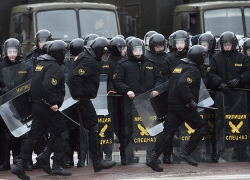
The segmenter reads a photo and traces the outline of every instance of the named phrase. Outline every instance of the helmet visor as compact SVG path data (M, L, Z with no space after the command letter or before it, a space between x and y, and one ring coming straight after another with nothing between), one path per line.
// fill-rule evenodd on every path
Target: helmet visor
M143 47L141 46L134 46L136 47L132 47L132 52L134 56L139 56L143 55Z

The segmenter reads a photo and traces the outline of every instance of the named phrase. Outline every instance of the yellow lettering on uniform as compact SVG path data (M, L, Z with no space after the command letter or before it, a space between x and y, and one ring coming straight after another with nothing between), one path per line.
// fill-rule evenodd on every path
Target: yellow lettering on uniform
M43 68L43 66L39 65L37 65L35 69L35 71L41 71Z
M102 68L109 68L109 65L103 65Z
M27 71L18 71L18 74L27 74Z
M236 67L242 67L242 64L235 64Z
M172 73L181 73L182 72L182 68L175 68Z
M152 70L154 68L151 66L146 66L146 69Z

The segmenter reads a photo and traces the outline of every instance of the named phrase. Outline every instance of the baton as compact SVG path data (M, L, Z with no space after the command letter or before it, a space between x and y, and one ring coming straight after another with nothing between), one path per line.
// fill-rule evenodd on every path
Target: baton
M201 108L214 110L218 110L218 108L210 107L201 106L197 106L197 108Z
M64 113L58 109L57 111L60 113L69 120L79 126L81 125L75 121ZM43 99L44 103L51 107L51 105Z

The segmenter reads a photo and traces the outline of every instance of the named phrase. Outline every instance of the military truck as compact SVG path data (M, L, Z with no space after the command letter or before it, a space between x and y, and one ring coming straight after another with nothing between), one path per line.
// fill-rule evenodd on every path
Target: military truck
M21 5L13 7L11 11L11 15L10 32L9 37L14 37L18 39L22 44L22 49L24 53L28 51L33 47L35 42L34 38L37 31L41 29L47 29L52 33L53 39L60 39L69 42L74 38L83 37L88 34L93 33L110 38L120 34L120 28L118 15L116 6L109 4L98 3L76 2L54 2L52 3L47 3L31 4ZM95 21L101 18L103 22L103 28L99 31L94 29Z
M214 1L212 2L206 2L198 3L184 4L176 6L174 12L173 27L173 31L181 29L185 30L190 32L191 28L191 23L190 18L196 18L196 30L197 34L207 32L212 33L215 37L219 37L223 32L227 31L231 31L235 33L238 39L245 37L250 36L250 1Z

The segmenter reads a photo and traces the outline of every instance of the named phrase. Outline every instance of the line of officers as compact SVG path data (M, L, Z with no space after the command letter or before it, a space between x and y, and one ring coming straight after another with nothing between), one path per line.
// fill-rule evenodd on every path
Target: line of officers
M95 172L113 167L116 163L112 161L112 145L102 148L106 155L103 161L99 140L97 116L90 99L95 98L98 90L100 73L107 74L108 78L108 95L119 94L123 95L117 101L116 107L110 107L113 113L114 131L120 142L121 165L127 165L138 162L138 158L134 156L132 136L133 132L133 101L134 97L151 89L170 79L176 66L183 63L192 63L200 69L201 76L206 86L211 89L227 92L236 87L246 87L250 79L250 66L248 57L250 50L250 39L244 39L241 53L235 33L229 31L222 33L217 43L213 35L208 32L192 38L193 45L198 44L205 48L207 56L204 56L204 60L196 60L204 52L196 52L199 47L192 46L190 37L186 31L179 30L171 34L167 40L163 35L154 31L147 32L143 40L132 36L125 39L122 35L112 38L108 43L107 39L94 34L90 34L83 38L76 38L69 43L70 56L65 57L67 46L62 40L52 40L52 34L47 30L39 30L36 35L36 46L22 58L20 44L17 39L9 38L3 45L3 60L0 65L0 77L1 95L24 82L32 77L31 96L33 107L32 111L34 118L30 132L17 139L13 137L3 121L1 121L1 163L0 170L10 170L10 149L12 151L14 166L11 171L21 179L30 179L24 172L36 168L42 168L46 173L66 176L71 174L62 167L74 166L73 157L74 150L78 151L78 160L77 167L82 167L80 144L76 134L71 134L77 127L66 127L65 121L59 121L63 118L57 111L62 103L63 91L62 82L67 81L73 98L80 100L75 109L78 113L82 126L88 130L89 148ZM147 156L148 166L157 171L163 171L152 159L157 159L163 152L163 163L171 163L172 143L169 139L162 148L156 151L147 150ZM192 98L184 98L185 108L196 109L198 99ZM218 162L218 153L215 146L211 156L213 162ZM58 117L60 127L50 122L55 113ZM38 155L37 162L33 165L31 154L33 150ZM191 143L187 157L195 149L195 145ZM52 168L51 169L49 161L51 153L54 152ZM54 66L60 65L60 73L55 71ZM193 79L189 77L185 80L191 85ZM158 95L158 91L152 91L152 96ZM70 158L64 162L65 153ZM216 44L220 49L217 53L215 50ZM49 72L45 67L52 68ZM60 77L62 71L64 78ZM46 83L48 87L42 88ZM48 122L43 124L46 118ZM47 79L44 83L42 78ZM44 77L39 77L41 73Z

